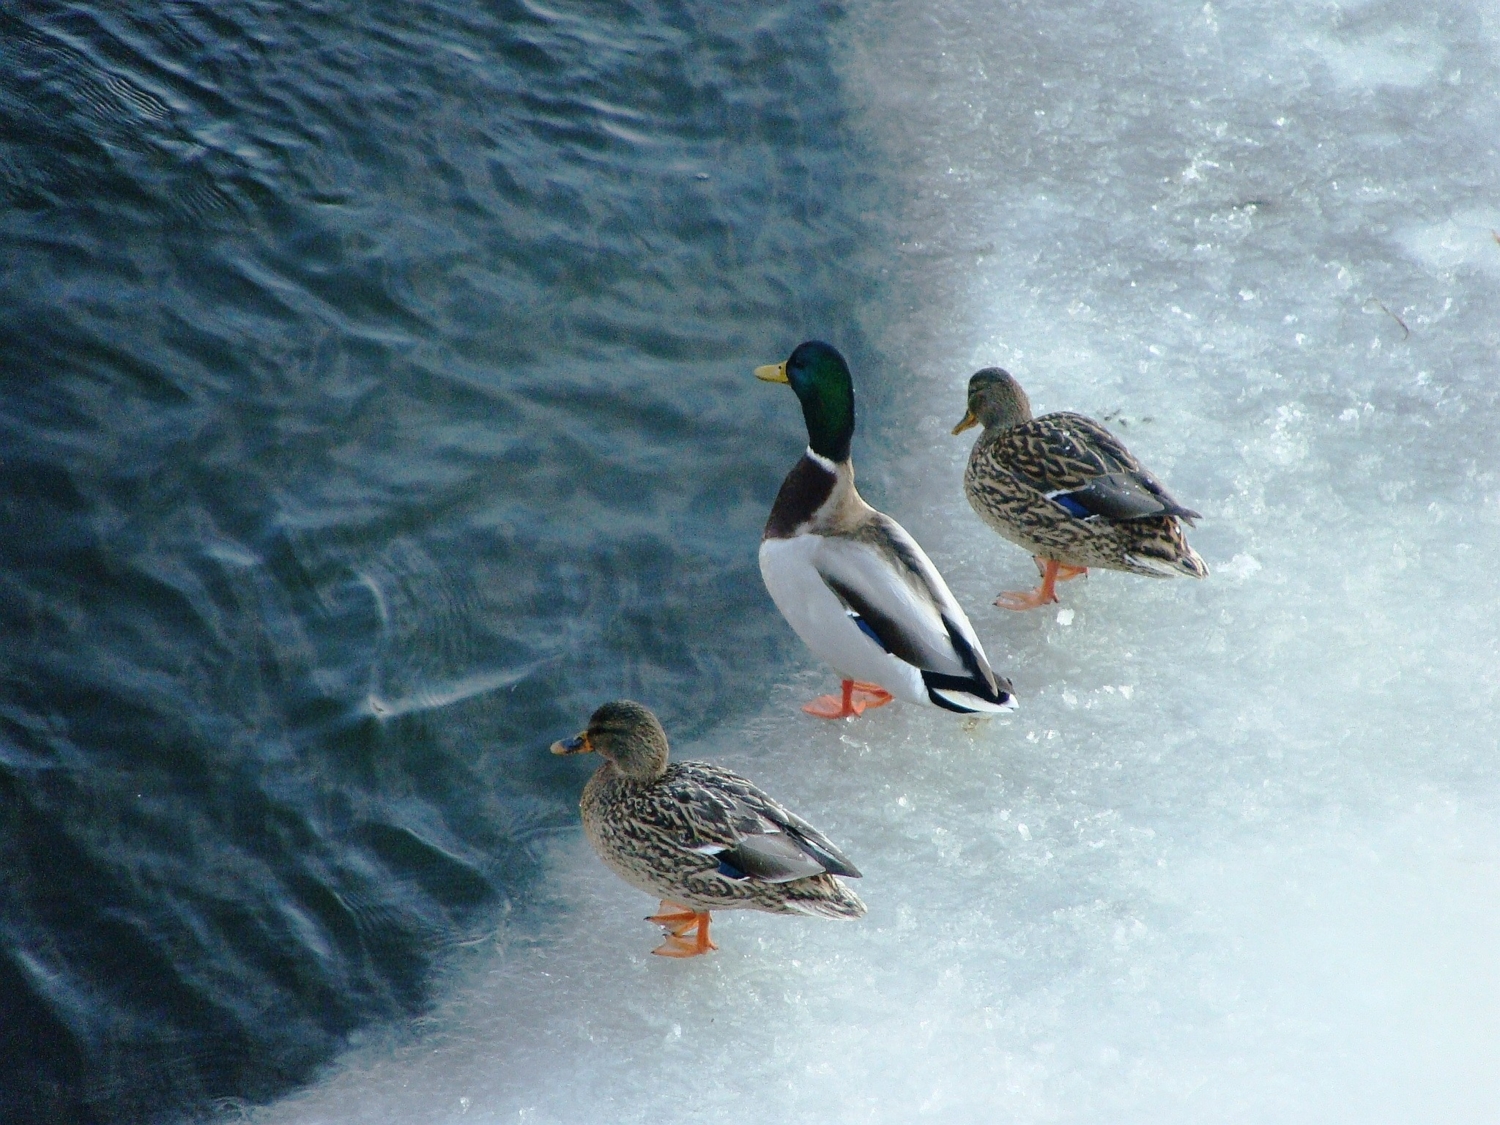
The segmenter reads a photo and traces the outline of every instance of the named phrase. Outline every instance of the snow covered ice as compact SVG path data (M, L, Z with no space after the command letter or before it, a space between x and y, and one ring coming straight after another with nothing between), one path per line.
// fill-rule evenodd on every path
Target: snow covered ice
M789 670L769 712L673 748L741 770L815 822L861 866L869 917L853 925L724 913L715 955L685 963L651 957L650 901L609 875L579 837L559 842L551 861L557 918L542 935L505 931L474 957L412 1041L352 1050L318 1086L255 1115L266 1122L494 1122L1493 1121L1500 1110L1500 771L1497 750L1500 487L1496 474L1500 324L1500 9L1463 3L1017 4L901 0L856 7L839 27L845 84L893 179L885 294L863 324L891 368L854 377L885 384L854 448L863 492L917 536L948 580L1022 704L1016 715L980 722L897 704L850 723L814 723L795 707L835 681L809 658ZM995 593L1034 584L1031 560L978 523L959 487L972 434L951 438L971 371L995 363L1016 373L1038 412L1072 408L1106 420L1183 503L1205 513L1191 539L1214 573L1203 583L1098 572L1060 587L1061 605L1021 615L989 608Z

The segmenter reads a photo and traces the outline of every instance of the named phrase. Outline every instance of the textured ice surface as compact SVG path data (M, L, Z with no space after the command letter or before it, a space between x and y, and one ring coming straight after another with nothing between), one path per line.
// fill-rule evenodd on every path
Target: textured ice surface
M1497 481L1500 201L1500 24L1461 3L993 4L901 0L859 8L845 24L844 77L892 178L890 285L864 324L887 359L856 452L866 495L902 520L934 557L1022 700L1017 715L977 724L899 704L839 726L801 717L793 705L833 683L811 660L788 672L772 712L676 750L741 768L816 822L862 866L869 917L853 925L725 914L716 955L687 963L651 958L650 902L606 873L576 837L553 854L558 914L542 937L504 933L471 954L414 1042L354 1050L320 1086L264 1114L288 1122L1492 1121L1500 1111L1500 776L1497 754L1500 486ZM1204 520L1192 539L1215 572L1202 584L1101 573L1063 586L1061 606L1020 616L987 608L995 593L1034 582L1032 563L977 523L958 490L968 439L949 438L971 370L995 362L1016 372L1039 410L1074 408L1105 418Z

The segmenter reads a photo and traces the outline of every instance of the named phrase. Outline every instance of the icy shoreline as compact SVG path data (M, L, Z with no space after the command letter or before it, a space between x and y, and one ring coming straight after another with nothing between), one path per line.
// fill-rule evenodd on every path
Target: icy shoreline
M1500 492L1491 460L1500 407L1492 381L1500 239L1485 243L1497 182L1497 27L1455 3L1407 20L1393 6L1205 5L1170 14L1151 4L978 11L971 5L899 3L852 15L845 77L904 187L890 229L904 250L863 325L890 366L856 452L862 488L928 548L1022 701L1017 715L979 724L895 706L843 726L807 720L793 705L832 681L809 660L791 670L771 712L674 750L725 762L794 801L862 867L869 918L847 927L732 914L715 930L722 952L688 965L651 959L646 899L612 880L576 838L559 839L550 859L563 914L542 940L506 934L477 958L416 1043L352 1053L325 1084L256 1116L263 1121L744 1121L754 1111L805 1122L1485 1120L1500 1099L1500 766L1495 730ZM969 371L993 362L1015 370L1038 407L1113 416L1120 433L1206 519L1193 540L1216 573L1203 584L1104 574L1068 585L1055 609L1017 617L986 608L996 591L1031 580L1031 562L978 525L957 487L968 441L949 437Z

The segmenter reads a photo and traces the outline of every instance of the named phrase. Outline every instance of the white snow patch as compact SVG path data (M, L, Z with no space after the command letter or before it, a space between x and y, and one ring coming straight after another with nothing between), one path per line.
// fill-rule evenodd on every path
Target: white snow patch
M1218 577L1234 582L1242 582L1248 579L1263 569L1262 564L1252 556L1244 553L1235 555L1229 562L1219 566L1215 572Z
M1438 74L1447 53L1441 43L1426 35L1398 25L1363 38L1346 41L1323 35L1312 38L1308 43L1323 59L1336 82L1345 87L1368 88L1384 86L1414 88L1430 83Z
M1500 278L1500 209L1475 209L1465 211L1439 223L1418 225L1406 228L1397 238L1406 251L1429 268L1442 273L1449 273L1461 267L1470 267Z

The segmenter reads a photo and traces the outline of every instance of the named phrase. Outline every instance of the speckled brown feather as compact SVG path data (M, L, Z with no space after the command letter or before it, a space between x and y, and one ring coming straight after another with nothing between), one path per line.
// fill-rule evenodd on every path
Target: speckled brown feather
M693 760L672 764L658 780L642 781L626 778L606 760L587 783L580 804L586 837L606 864L629 883L645 891L701 911L747 908L776 913L803 913L835 918L858 918L866 912L861 900L827 871L859 875L824 836L745 779L721 767ZM769 828L781 832L824 872L784 882L772 882L753 877L734 879L719 872L720 857L697 850L709 845L731 850L748 836L766 833Z
M978 515L999 534L1035 555L1076 567L1100 567L1164 578L1171 570L1203 578L1208 568L1186 542L1180 520L1193 518L1107 429L1083 415L1059 411L1008 427L990 426L974 444L964 476L965 495ZM1155 498L1164 514L1125 519L1079 518L1047 495L1087 487L1091 481L1114 474L1128 482L1144 498Z

